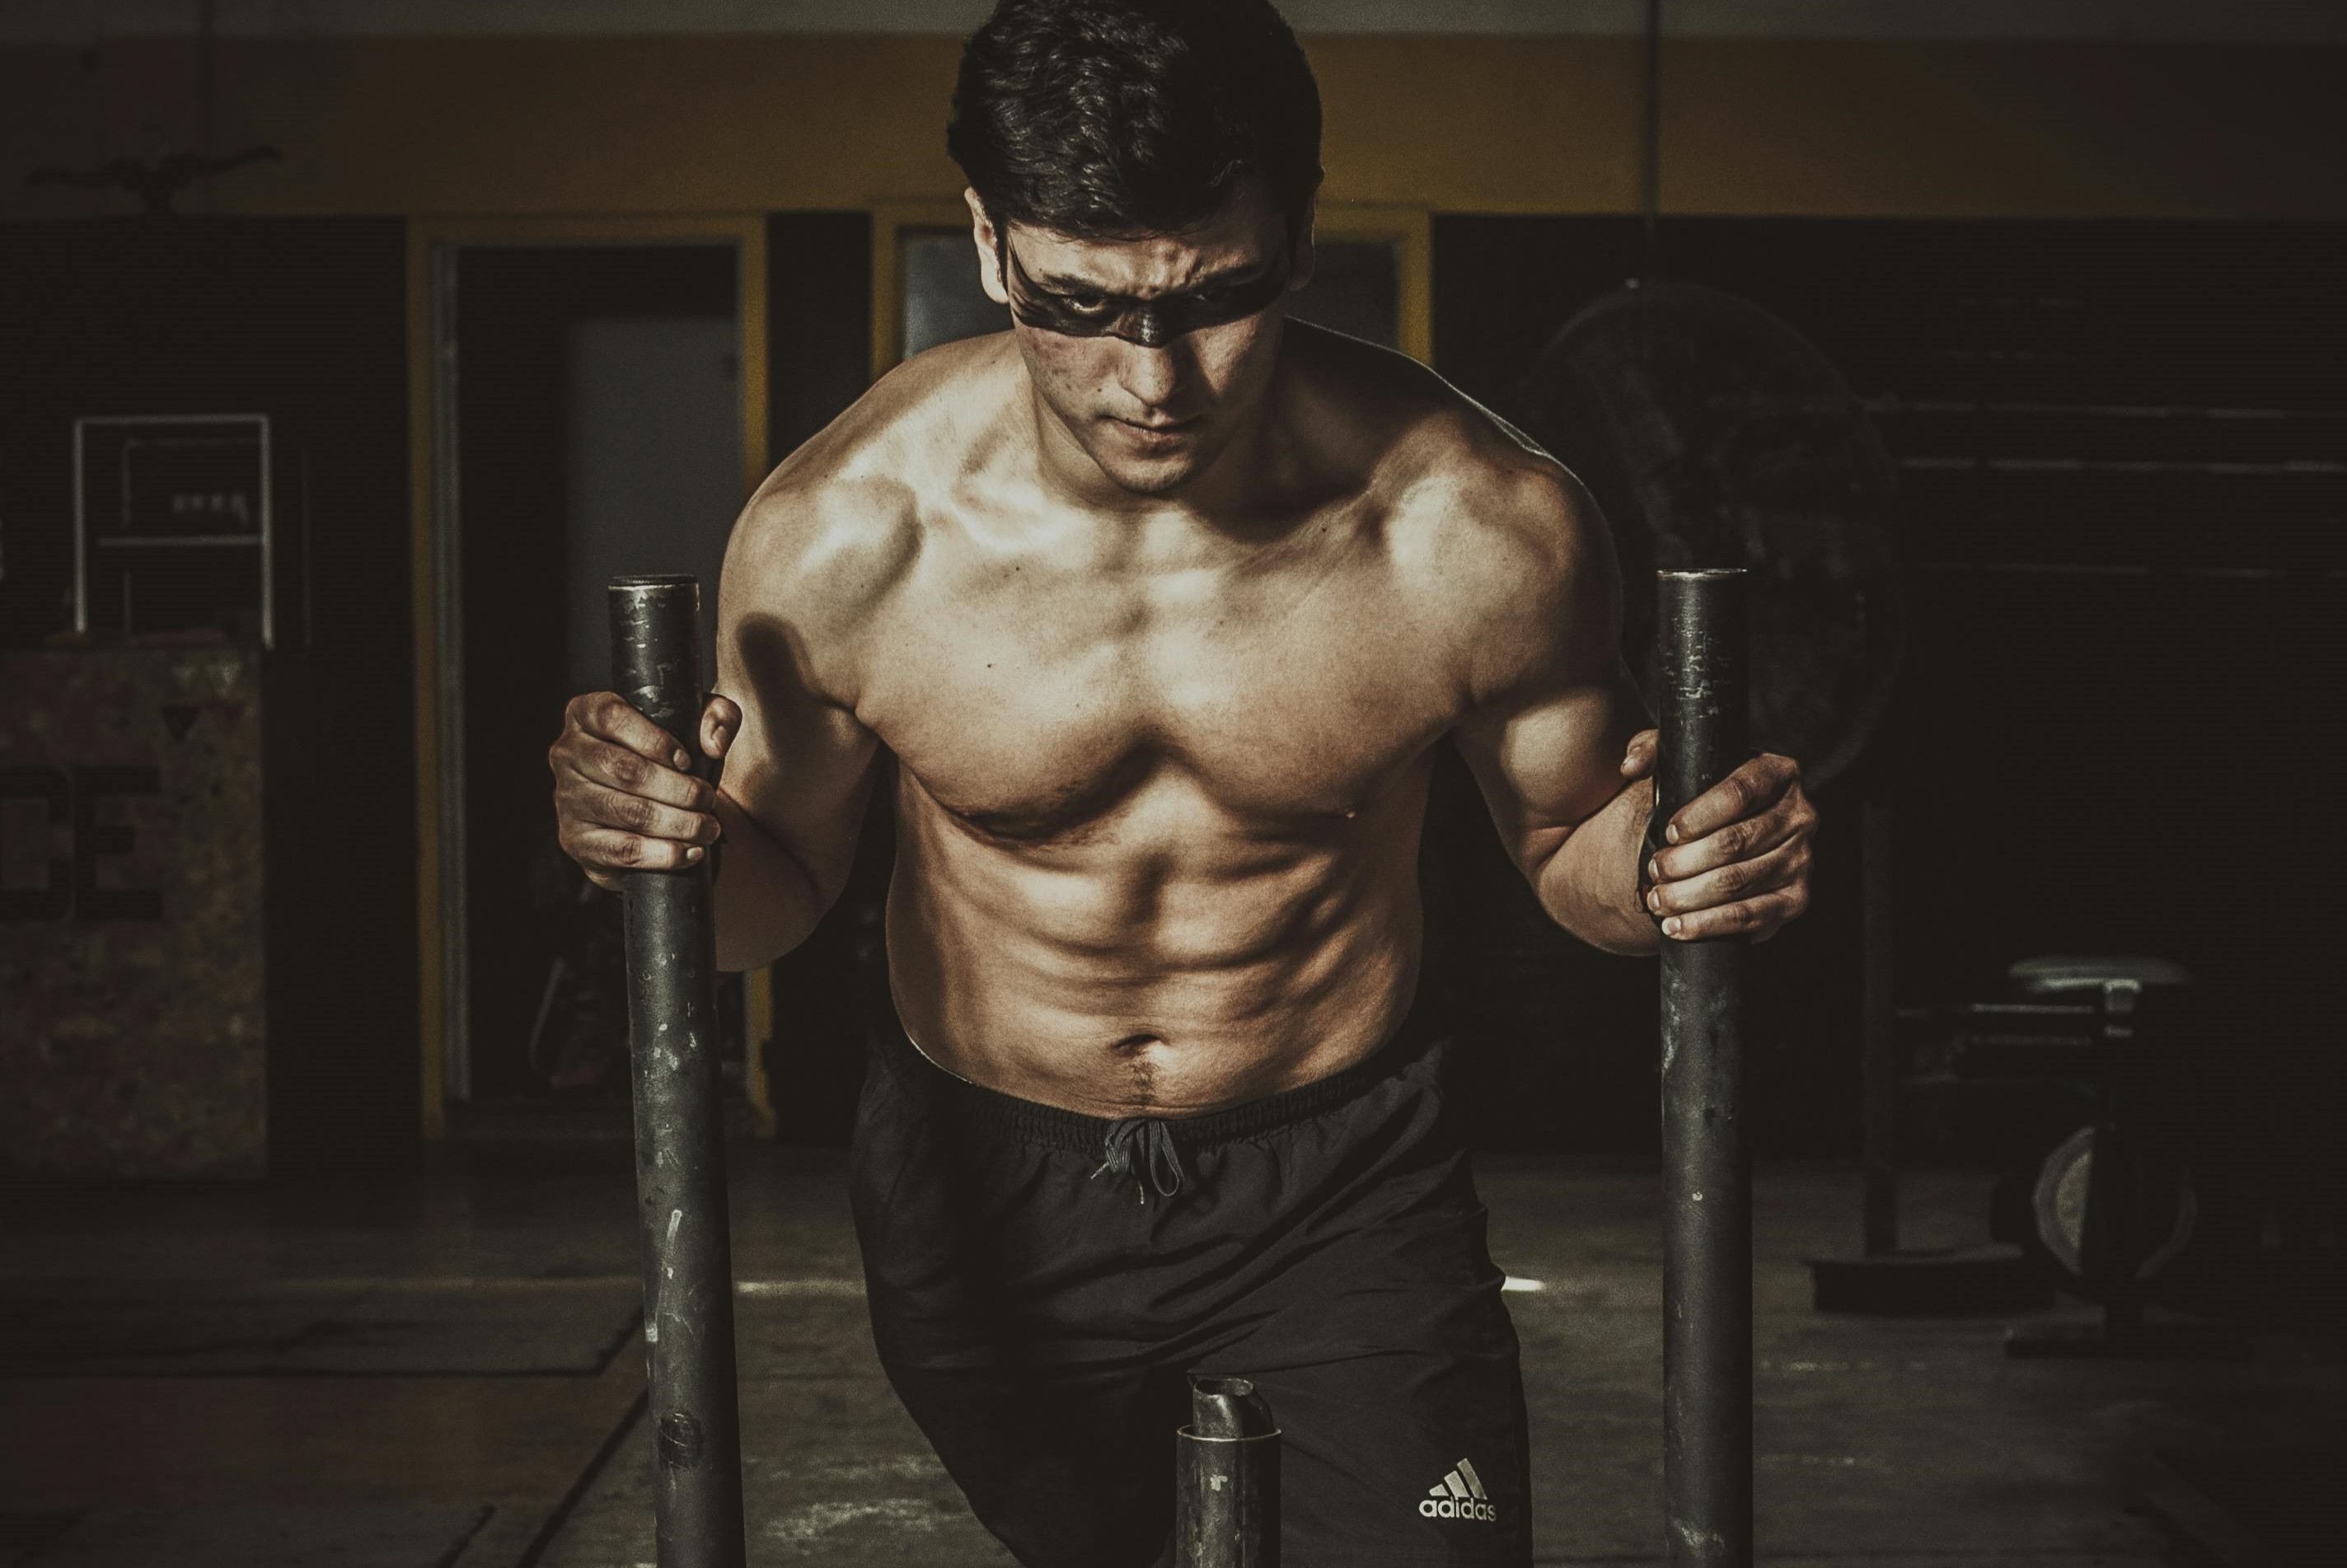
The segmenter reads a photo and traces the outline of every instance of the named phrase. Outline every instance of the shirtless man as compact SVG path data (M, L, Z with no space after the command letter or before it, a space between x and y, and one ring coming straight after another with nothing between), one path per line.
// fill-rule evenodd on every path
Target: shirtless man
M1617 651L1620 588L1605 526L1569 473L1415 362L1282 317L1280 297L1310 279L1319 103L1296 41L1265 0L1006 0L967 47L948 143L969 178L976 264L1014 329L933 350L890 374L762 486L733 531L719 598L718 682L700 738L724 764L722 793L692 780L663 735L609 692L575 699L551 756L564 845L600 884L724 848L716 897L720 965L762 967L803 940L841 890L869 791L890 790L898 830L887 938L901 1030L876 1047L855 1129L850 1177L876 1343L894 1385L983 1521L1030 1565L1142 1568L1168 1549L1173 1441L1191 1370L1255 1377L1284 1427L1285 1556L1292 1567L1529 1562L1529 1468L1516 1346L1418 984L1418 843L1436 746L1457 745L1541 904L1567 930L1609 953L1651 954L1662 940L1768 934L1804 908L1814 817L1790 759L1763 755L1676 815L1659 854L1646 854L1654 736Z

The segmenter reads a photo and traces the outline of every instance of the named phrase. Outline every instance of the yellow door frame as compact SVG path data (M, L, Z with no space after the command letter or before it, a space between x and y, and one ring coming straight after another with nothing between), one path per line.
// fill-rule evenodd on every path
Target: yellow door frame
M1355 242L1389 241L1397 249L1398 345L1407 354L1430 366L1433 354L1431 289L1431 213L1428 208L1322 201L1316 208L1315 232L1317 239ZM905 284L901 232L908 229L969 228L969 211L960 198L939 197L877 201L873 208L873 254L872 370L876 380L902 361Z
M471 245L572 245L731 241L736 249L743 497L754 490L768 472L769 371L765 220L760 213L665 216L416 217L407 223L406 249L417 870L416 935L420 985L421 1130L427 1140L446 1135L446 1051L442 858L448 808L443 784L438 574L442 556L437 431L439 374L435 274L442 247ZM763 968L745 975L745 1095L761 1132L772 1133L774 1120L763 1050L773 1035L772 975Z

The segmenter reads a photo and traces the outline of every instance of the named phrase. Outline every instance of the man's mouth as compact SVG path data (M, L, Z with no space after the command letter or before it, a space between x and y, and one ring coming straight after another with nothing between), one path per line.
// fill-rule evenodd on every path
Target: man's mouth
M1198 422L1198 415L1184 419L1140 421L1110 416L1111 422L1122 427L1143 441L1161 441L1169 440L1193 428Z

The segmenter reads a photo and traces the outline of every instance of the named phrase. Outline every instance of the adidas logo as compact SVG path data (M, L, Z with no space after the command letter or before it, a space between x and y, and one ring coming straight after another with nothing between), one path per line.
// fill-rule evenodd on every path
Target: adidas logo
M1496 1522L1497 1514L1471 1462L1462 1458L1418 1506L1419 1513L1427 1518L1479 1520Z

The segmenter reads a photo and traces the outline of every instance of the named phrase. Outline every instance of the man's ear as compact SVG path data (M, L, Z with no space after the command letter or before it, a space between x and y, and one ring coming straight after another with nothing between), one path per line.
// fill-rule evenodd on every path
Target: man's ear
M999 304L1008 305L1010 302L1003 272L999 239L994 222L975 189L966 189L963 194L972 218L972 237L978 253L981 285L989 299Z
M1311 281L1317 262L1315 232L1317 197L1308 200L1293 241L1287 288L1292 291L1303 288Z

